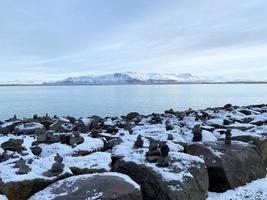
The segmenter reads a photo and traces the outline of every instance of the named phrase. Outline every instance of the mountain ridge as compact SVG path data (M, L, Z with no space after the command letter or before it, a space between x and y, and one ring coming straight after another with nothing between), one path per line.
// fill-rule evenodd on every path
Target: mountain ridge
M46 82L42 84L84 84L88 85L103 84L107 84L105 85L112 84L164 84L187 83L196 83L211 82L215 82L217 81L192 75L191 73L184 73L180 74L172 73L148 73L128 72L116 72L118 73L113 73L101 75L92 75L84 76L70 77L60 80L52 82Z

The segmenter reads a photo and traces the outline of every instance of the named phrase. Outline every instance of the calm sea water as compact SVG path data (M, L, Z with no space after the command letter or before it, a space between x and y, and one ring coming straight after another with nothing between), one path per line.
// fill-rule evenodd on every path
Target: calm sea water
M154 112L162 112L167 109L184 110L190 108L194 109L218 106L222 106L227 103L231 103L237 105L243 105L267 103L267 84L211 84L207 85L128 85L106 86L14 86L10 87L0 86L0 119L8 118L16 114L20 117L29 117L35 114L44 115L47 113L54 115L63 116L70 115L78 117L85 117L93 115L108 116L116 116L123 115L131 111L136 111L144 114L148 114Z

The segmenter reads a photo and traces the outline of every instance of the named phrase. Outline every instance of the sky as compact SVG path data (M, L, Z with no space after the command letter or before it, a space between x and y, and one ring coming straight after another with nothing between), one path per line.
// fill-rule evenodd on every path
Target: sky
M267 80L267 0L203 0L199 1L187 0L69 0L14 0L10 1L0 0L0 83L36 83L61 79L71 76L92 75L127 71L142 72L175 73L191 73L198 76L215 77L222 76L229 80Z

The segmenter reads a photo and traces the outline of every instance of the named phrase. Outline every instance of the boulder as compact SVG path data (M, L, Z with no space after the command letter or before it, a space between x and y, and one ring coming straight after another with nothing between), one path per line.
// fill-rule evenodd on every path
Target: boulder
M9 139L9 140L1 144L1 147L3 150L7 150L19 152L19 153L22 152L23 148L23 146L22 148L23 140L21 139Z
M45 132L45 128L42 124L35 122L29 122L31 123L26 123L19 125L17 125L14 129L14 133L18 135L23 134L40 134Z
M97 116L93 116L92 119L90 127L90 130L97 129L95 130L100 129L101 129L104 123L104 121L101 117Z
M240 135L242 136L236 136L230 139L240 141L248 143L255 145L266 166L267 168L267 138L263 138L249 135Z
M245 115L251 115L253 113L249 110L245 109L241 110L238 111L242 113Z
M139 113L137 112L131 112L126 115L126 119L130 121L138 117L139 115Z
M73 136L75 137L71 137L69 143L69 145L74 146L74 145L78 145L84 142L84 138L80 136Z
M89 131L90 129L90 127L92 123L92 119L88 118L81 118L83 119L79 119L76 124L77 130L78 131L82 133L85 133Z
M128 176L121 174L108 172L110 173L97 174L85 175L81 175L68 178L57 182L52 184L48 187L32 196L29 200L51 200L55 199L60 200L77 200L75 199L83 200L90 199L113 200L142 200L142 196L139 185L132 180Z
M34 146L30 148L32 149L31 150L34 155L39 156L41 154L42 150L42 148L38 146Z
M19 124L21 124L21 121L15 120L17 121L14 121L6 122L0 125L0 134L4 134L5 135L10 133L13 132L14 128Z
M232 107L232 105L230 104L225 104L224 107L224 109L228 109Z
M112 139L108 141L107 140L106 147L107 149L111 149L117 145L118 145L123 141L119 138L115 138L113 139Z
M149 200L175 200L180 199L189 200L203 200L207 198L208 184L208 176L207 169L203 160L197 157L178 152L171 151L169 154L168 166L164 167L158 167L156 163L151 163L146 160L153 156L146 156L147 148L141 148L137 149L133 148L134 140L129 143L125 140L122 144L118 145L114 148L112 153L114 162L113 167L113 171L125 174L129 176L141 186L144 199ZM154 162L158 161L158 156L154 156Z
M37 142L40 143L45 143L48 139L48 134L46 133L44 133L37 136Z
M23 180L13 181L5 183L0 179L0 193L5 194L8 198L10 200L26 200L31 196L37 192L45 188L52 183L56 181L67 177L71 175L69 174L65 174L60 176L53 178L55 179L43 179L41 178L29 180ZM22 176L24 175L19 175Z
M68 121L70 120L64 119L58 119L56 122L49 127L49 130L51 130L55 132L72 132L70 131L74 130L75 126Z
M207 195L208 185L208 175L207 170L204 163L201 159L195 159L182 153L174 153L170 153L170 158L168 167L157 167L155 163L148 163L142 162L142 163L120 159L114 164L113 170L122 173L129 175L131 178L141 185L142 191L145 199L150 200L175 200L180 199L189 200L202 200L206 199Z
M264 177L266 174L266 168L259 154L254 146L246 143L236 141L232 141L232 145L226 145L224 141L215 141L217 142L212 142L196 143L187 145L186 149L186 153L203 158L208 169L209 177L209 184L210 182L209 190L216 192L223 192L229 189L232 189L245 184L250 181L260 178Z

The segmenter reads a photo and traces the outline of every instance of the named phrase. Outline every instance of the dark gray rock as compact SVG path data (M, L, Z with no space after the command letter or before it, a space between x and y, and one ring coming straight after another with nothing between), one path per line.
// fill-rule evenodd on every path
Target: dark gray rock
M174 140L174 138L172 134L168 134L167 140Z
M43 143L47 142L48 138L48 134L46 133L44 133L37 136L37 142L39 143Z
M21 165L19 168L18 172L17 173L18 175L27 174L31 171L31 169L28 165L24 164L25 165Z
M223 125L229 125L234 123L232 120L228 119L224 119L223 121Z
M91 127L90 125L90 130L96 129L97 130L102 129L102 128L104 124L104 122L103 118L102 118L98 116L93 116L92 118Z
M169 131L174 129L174 126L167 120L165 124L166 130Z
M14 128L14 134L20 135L21 134L40 134L45 132L45 128L42 124L35 122L28 122L30 123L26 123L18 125Z
M112 140L107 141L106 146L107 149L112 149L113 148L121 143L122 143L122 139L120 138L113 138L115 139L110 139Z
M4 134L5 135L13 132L14 128L18 125L21 124L21 121L15 120L16 121L12 121L4 123L1 125L0 126L0 134Z
M137 140L135 142L134 147L137 148L142 148L143 146L144 141L142 139L141 135L138 135Z
M53 162L51 169L49 170L53 173L62 173L64 168L64 164L56 162L54 164Z
M86 120L89 122L85 123L85 121L81 119L79 119L76 124L77 130L78 131L82 133L85 133L89 131L92 123L92 120L90 119Z
M244 142L255 145L258 151L264 162L266 167L267 167L267 138L262 138L249 135L244 135L240 136L236 136L231 138L233 140L241 141Z
M34 155L39 156L41 154L42 150L42 148L38 146L34 146L30 148L32 149L31 150Z
M57 182L51 185L42 191L32 196L29 200L38 200L44 196L48 194L53 197L50 199L65 200L83 200L90 199L113 200L142 200L142 195L140 190L137 184L133 182L127 182L130 178L125 175L121 175L117 173L104 173L102 174L82 175L68 178Z
M201 125L195 125L193 129L192 128L193 136L193 142L197 142L202 141L202 129Z
M213 142L195 143L186 146L186 152L192 155L199 156L204 159L206 165L208 169L209 175L209 180L210 184L209 189L210 191L221 192L243 185L250 181L260 178L263 178L266 174L266 168L259 154L254 146L249 144L240 142L232 141L232 145L227 145L222 141Z
M59 163L62 163L63 161L63 157L58 154L54 157L54 160Z
M49 179L39 179L41 178L29 180L25 180L14 182L5 182L5 183L0 180L0 193L6 195L9 200L28 200L32 195L41 190L45 188L52 183L56 181L67 177L71 175L71 174L66 173Z
M126 117L127 120L131 121L139 116L139 113L137 112L131 112L127 114Z
M78 137L75 136L73 137L71 137L69 143L69 145L73 146L76 145L82 144L84 142L84 138L80 136L76 136Z
M205 200L207 196L208 184L208 175L207 170L204 163L196 160L191 160L191 158L187 157L188 158L184 163L182 154L170 156L169 165L165 169L166 173L173 173L173 176L177 176L177 174L189 173L192 175L184 177L184 179L175 178L171 180L165 177L164 178L164 174L159 174L160 170L155 167L149 167L154 163L149 163L150 165L128 161L121 159L117 160L113 166L113 170L122 173L129 175L136 182L141 185L141 187L144 199L149 200L175 200L179 199L184 200Z
M59 132L63 133L66 132L70 132L74 130L75 126L69 122L61 119L57 119L57 121L49 127L49 130L51 130L55 132Z
M245 115L251 115L253 113L251 111L244 109L243 110L239 110L239 112L243 113Z
M224 104L224 109L228 109L232 107L232 105L230 104L226 104L225 106Z
M23 140L21 139L9 139L8 141L1 144L1 148L4 150L16 151L17 152L21 153L23 149L22 144L23 144Z

